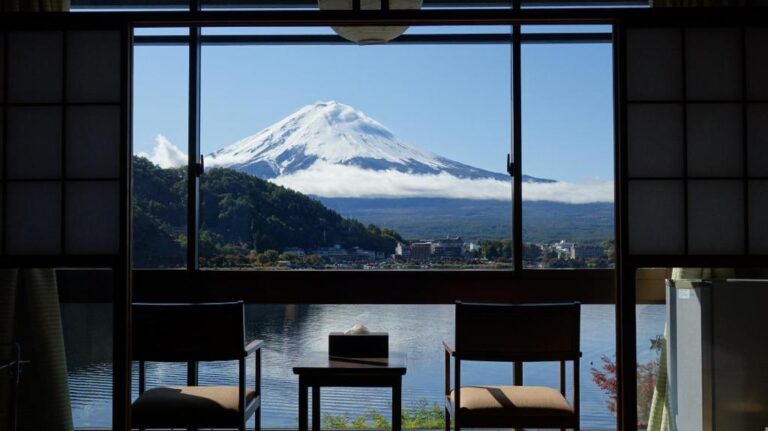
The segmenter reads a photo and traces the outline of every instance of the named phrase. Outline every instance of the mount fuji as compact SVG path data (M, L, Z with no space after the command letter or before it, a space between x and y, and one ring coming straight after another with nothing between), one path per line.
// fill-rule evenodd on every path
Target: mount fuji
M351 106L331 101L308 105L257 133L204 156L207 167L229 168L247 173L318 199L326 206L341 214L364 222L392 228L411 238L452 234L476 239L508 237L511 211L511 183L509 175L473 167L421 149L402 140L382 124ZM523 176L523 193L527 238L545 241L567 238L572 240L609 238L613 231L613 181L595 179L580 184ZM187 154L159 134L152 154L139 154L164 169L186 165Z
M382 124L353 107L333 101L308 105L256 134L249 136L206 156L206 165L239 170L308 194L326 197L445 197L510 200L510 177L506 174L493 172L467 165L418 148L402 140ZM556 181L524 176L525 183L552 184Z

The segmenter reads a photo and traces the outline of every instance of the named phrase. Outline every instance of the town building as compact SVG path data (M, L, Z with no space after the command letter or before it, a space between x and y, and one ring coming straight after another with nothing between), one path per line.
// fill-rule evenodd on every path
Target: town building
M431 259L432 246L432 242L415 242L410 245L410 260L421 262L427 262Z
M465 253L464 243L461 237L456 237L452 238L449 238L438 240L431 242L431 257L438 260L449 259L459 259L463 257Z

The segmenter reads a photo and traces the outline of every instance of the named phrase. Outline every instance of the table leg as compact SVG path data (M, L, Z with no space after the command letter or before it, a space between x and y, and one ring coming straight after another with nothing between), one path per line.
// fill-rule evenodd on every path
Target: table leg
M299 412L298 418L299 416L299 431L308 431L308 388L306 383L300 375L299 380L299 404L298 408Z
M397 377L393 383L392 390L392 431L401 431L402 411L401 413L402 399L401 401L402 395L401 396L402 388L402 382L401 377Z
M316 385L312 387L312 431L320 431L321 426L320 405L320 386Z

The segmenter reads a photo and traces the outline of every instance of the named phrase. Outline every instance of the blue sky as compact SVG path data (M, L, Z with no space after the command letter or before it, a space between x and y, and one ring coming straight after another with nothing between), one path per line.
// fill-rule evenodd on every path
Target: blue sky
M463 163L499 172L503 171L511 135L510 46L498 45L392 45L384 46L253 46L203 47L202 138L204 154L255 133L308 104L332 99L355 107L373 117L409 143ZM526 174L572 182L585 182L597 178L608 181L613 177L611 51L609 44L525 45L523 49L523 98L524 170ZM159 133L181 148L186 145L187 50L183 47L138 47L135 53L134 152L150 152Z

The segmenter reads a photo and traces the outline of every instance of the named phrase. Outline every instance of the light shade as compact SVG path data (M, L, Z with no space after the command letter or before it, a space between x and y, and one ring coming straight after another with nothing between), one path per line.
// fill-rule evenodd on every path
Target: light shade
M406 26L384 26L338 27L335 26L331 28L342 37L353 42L361 45L380 44L388 42L404 33L408 27ZM353 0L318 0L319 10L353 10ZM420 9L422 2L421 0L389 0L389 10L415 10ZM381 0L360 0L360 6L361 10L381 10Z

